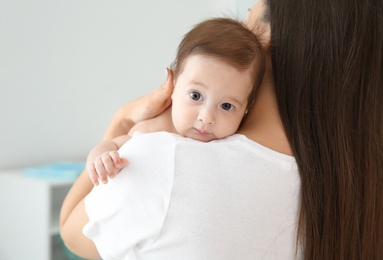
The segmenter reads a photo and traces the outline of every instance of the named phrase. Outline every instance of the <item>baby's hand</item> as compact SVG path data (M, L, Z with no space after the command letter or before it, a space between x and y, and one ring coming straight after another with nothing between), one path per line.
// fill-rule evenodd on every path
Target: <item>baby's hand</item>
M96 157L94 160L87 163L87 171L90 178L94 185L99 185L99 178L105 185L108 181L107 177L113 178L123 167L127 165L128 161L126 158L121 158L117 151L104 152L101 156Z

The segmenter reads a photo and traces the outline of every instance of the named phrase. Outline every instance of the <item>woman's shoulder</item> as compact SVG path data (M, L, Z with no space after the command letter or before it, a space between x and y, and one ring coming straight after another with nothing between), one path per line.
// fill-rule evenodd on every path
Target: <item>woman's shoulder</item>
M283 128L279 123L273 122L272 123L268 122L267 124L250 124L246 127L243 127L237 132L247 137L248 139L253 141L261 145L279 153L291 156L294 156L289 142L285 132Z
M292 167L292 169L296 169L296 161L294 157L290 155L281 152L277 150L275 150L256 141L243 134L235 134L224 139L213 141L217 146L217 150L225 150L232 151L236 157L241 158L247 158L251 161L255 161L258 162L262 161L271 165L281 165L288 166L288 168ZM240 160L245 162L245 159Z

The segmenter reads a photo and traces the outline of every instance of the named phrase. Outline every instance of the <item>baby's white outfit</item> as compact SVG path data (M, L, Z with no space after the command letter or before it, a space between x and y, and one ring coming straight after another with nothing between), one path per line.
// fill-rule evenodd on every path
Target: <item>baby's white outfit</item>
M85 200L85 208L90 220L83 230L84 234L93 240L104 260L143 259L163 260L174 259L218 260L251 259L295 259L296 247L296 233L299 204L300 180L296 163L294 158L271 150L247 138L243 135L236 134L227 138L205 143L164 132L145 134L136 134L118 151L122 156L128 158L129 162L108 184L95 187Z

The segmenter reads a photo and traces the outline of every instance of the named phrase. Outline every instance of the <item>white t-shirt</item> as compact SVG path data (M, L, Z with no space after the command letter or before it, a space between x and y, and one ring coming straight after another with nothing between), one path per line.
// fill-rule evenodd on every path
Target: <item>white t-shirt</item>
M164 132L147 134L137 134L119 150L121 156L128 158L129 162L114 179L109 180L109 184L96 186L85 199L85 209L90 219L82 232L94 241L102 258L106 260L141 259L183 259L213 260L230 259L294 259L296 250L296 232L299 203L300 180L296 163L293 157L281 154L258 144L242 135L237 134L224 139L204 143Z

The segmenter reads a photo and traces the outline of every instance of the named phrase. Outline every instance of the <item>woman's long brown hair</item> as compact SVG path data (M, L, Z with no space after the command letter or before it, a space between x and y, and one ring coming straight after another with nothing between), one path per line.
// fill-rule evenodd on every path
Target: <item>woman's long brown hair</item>
M270 10L271 32L271 51L276 94L283 123L299 167L301 179L301 204L298 233L298 237L305 259L313 260L344 259L383 259L383 68L383 0L267 0Z

